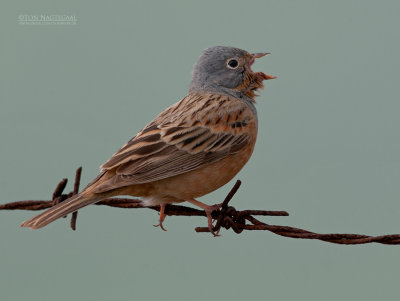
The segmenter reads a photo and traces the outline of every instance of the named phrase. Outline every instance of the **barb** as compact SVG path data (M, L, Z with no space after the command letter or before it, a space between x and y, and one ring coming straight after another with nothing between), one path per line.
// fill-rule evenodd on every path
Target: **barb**
M76 171L74 186L73 194L71 195L75 195L79 193L80 179L81 179L82 167L79 167ZM75 231L76 229L76 222L78 214L78 211L76 211L72 213L70 224L71 229Z
M226 197L222 204L221 209L213 212L213 217L216 221L213 231L219 232L222 228L231 229L237 234L241 233L245 230L250 231L269 231L278 235L291 238L310 239L314 239L336 244L343 244L352 245L356 244L377 243L391 245L400 245L400 234L376 236L371 236L355 234L321 234L297 228L287 226L271 225L261 222L253 216L290 216L286 211L245 210L237 211L233 206L227 206L241 185L241 181L238 180ZM62 194L67 184L68 180L64 179L60 181L53 193L52 200L42 200L38 201L32 200L14 202L0 205L0 210L42 210L54 206L79 192L82 167L79 167L76 172L74 186L74 190L67 194ZM129 198L107 198L94 205L102 205L119 208L145 208L160 211L160 206L155 206L147 207L142 204L141 200ZM165 213L170 216L206 216L204 211L184 206L167 204ZM70 225L73 230L76 230L77 212L73 212ZM195 232L209 232L208 227L196 227Z

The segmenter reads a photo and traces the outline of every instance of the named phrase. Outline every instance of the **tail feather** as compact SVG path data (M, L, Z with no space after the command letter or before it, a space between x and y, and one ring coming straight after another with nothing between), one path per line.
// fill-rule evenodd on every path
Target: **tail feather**
M87 194L83 192L62 202L40 214L28 220L21 224L21 227L29 227L32 229L38 229L43 227L54 221L59 218L65 216L70 213L74 212L83 207L94 203L100 200L101 198L92 194Z

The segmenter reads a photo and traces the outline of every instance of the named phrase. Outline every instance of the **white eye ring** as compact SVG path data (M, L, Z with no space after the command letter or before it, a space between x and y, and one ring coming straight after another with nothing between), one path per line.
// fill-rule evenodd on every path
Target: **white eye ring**
M239 65L239 63L237 59L235 58L230 58L232 59L228 59L227 64L226 64L229 69L237 69Z

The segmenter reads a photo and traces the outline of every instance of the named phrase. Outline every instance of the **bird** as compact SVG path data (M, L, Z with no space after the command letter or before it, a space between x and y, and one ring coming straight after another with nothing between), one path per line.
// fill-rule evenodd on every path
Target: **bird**
M58 219L103 199L121 195L140 197L146 206L160 205L159 220L157 226L164 230L165 208L167 204L188 202L203 209L206 213L209 231L214 235L212 213L219 208L222 204L208 205L196 199L219 188L229 182L243 167L251 157L256 143L258 128L258 121L255 98L264 86L263 81L273 79L277 77L261 72L254 72L251 67L255 60L270 53L250 53L239 48L224 46L215 46L204 50L193 67L192 78L187 95L177 102L164 110L149 123L101 166L99 175L79 193L21 224L21 226L39 229Z

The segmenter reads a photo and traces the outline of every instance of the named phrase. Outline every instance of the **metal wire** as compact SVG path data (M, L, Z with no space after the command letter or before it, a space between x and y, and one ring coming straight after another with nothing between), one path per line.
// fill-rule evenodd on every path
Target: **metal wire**
M400 244L400 234L385 235L377 236L371 236L356 234L322 234L288 226L272 225L267 224L258 220L253 216L290 216L286 211L245 210L238 211L233 207L228 205L229 203L241 185L241 181L239 179L226 197L222 204L220 210L213 212L212 216L216 221L213 230L218 233L222 228L231 229L238 234L244 231L268 231L278 235L293 238L321 240L330 243L352 245L357 244L376 243L392 245L396 245ZM52 196L52 200L32 200L12 202L0 205L0 210L42 210L54 206L79 192L82 167L78 167L75 175L74 190L67 194L62 194L67 184L68 180L64 179L59 182L54 191ZM160 207L156 206L146 207L139 199L125 198L108 198L94 204L120 208L145 208L160 211ZM207 216L204 211L184 206L167 204L165 213L170 216ZM72 230L76 230L77 212L73 212L70 225ZM209 227L196 227L195 232L209 232Z

